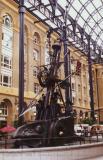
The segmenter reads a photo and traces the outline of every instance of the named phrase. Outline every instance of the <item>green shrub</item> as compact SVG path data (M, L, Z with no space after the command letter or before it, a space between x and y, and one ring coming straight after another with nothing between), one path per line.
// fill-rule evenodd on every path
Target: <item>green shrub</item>
M86 119L84 119L80 122L82 123L92 125L95 123L92 119L88 118Z

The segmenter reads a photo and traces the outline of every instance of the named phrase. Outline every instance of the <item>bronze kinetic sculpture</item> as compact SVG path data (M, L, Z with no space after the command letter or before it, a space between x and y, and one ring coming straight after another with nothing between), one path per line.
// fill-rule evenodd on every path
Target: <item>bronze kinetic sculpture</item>
M64 80L61 80L58 76L58 71L61 65L60 58L61 48L62 42L58 41L52 45L52 54L50 54L50 62L49 67L47 66L41 66L37 78L38 76L39 83L41 87L46 88L46 93L42 95L42 99L40 99L36 105L36 111L37 109L36 117L35 121L29 124L22 125L22 126L18 128L15 134L14 138L18 138L19 139L15 142L15 146L18 147L24 145L28 146L29 147L36 147L53 146L64 145L72 141L73 141L74 129L73 117L72 110L68 115L68 111L67 106L72 105L71 101L69 99L68 104L65 98L63 98L61 90L63 89L65 91L70 85L68 78L72 75L68 75ZM58 99L59 101L61 100L62 102L62 106L58 103ZM64 112L65 113L60 112L63 106ZM50 37L51 32L47 32L49 33L49 39Z

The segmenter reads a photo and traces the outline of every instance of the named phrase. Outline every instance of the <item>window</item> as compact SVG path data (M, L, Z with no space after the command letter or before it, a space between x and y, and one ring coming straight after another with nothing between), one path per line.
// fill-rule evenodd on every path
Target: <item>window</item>
M39 93L39 84L38 83L34 83L34 93L37 94Z
M75 97L72 97L72 101L74 105L75 102Z
M0 116L7 116L7 106L5 102L1 102L0 105Z
M12 43L13 33L12 24L12 20L11 16L7 15L4 15L3 20L2 33L2 43L3 47L7 48L5 49L10 49L11 51L12 47Z
M33 42L34 44L38 44L39 46L40 42L40 35L36 32L35 31L33 38Z
M87 119L89 117L88 112L85 112L85 118Z
M36 79L37 77L38 71L36 66L35 68L34 66L33 71L33 75Z
M3 74L1 74L1 79L0 77L1 82L0 83L2 86L6 86L11 87L11 76Z
M72 91L76 90L75 89L75 85L76 84L72 83Z
M34 49L33 52L33 60L36 60L36 62L39 58L39 51Z
M81 109L79 115L80 119L84 118L83 117L83 111Z
M13 36L13 32L12 21L12 17L10 15L6 14L3 16L2 31L2 41L1 54L0 58L1 56L1 70L0 85L5 86L11 87L12 79L12 58L13 42L12 44Z
M4 15L3 20L3 24L7 27L11 27L12 23L12 20L10 16L8 15Z
M79 83L78 85L78 92L82 91L81 90L81 87Z
M11 69L11 58L7 56L3 55L1 55L1 66Z

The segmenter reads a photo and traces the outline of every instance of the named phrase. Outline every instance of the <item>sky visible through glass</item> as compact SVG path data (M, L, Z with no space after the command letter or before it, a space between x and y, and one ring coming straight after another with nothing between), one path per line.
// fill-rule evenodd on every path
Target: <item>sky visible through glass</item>
M103 44L103 1L101 0L57 0L57 2L65 11L66 6L68 6L68 15L70 15L76 22L78 24L83 28L84 28L87 34L91 35L92 39L96 41L98 45L102 46ZM29 3L33 3L37 1L31 0L26 0L25 3L25 4L27 7L27 8L31 7L31 4ZM45 19L45 16L36 10L35 9L34 13L43 19ZM42 3L46 5L47 5L51 3L50 2L49 0L41 0ZM56 5L56 15L59 15L60 13L58 7L58 5ZM56 26L54 24L49 21L48 22L55 28ZM49 5L48 8L49 9L51 10L51 6Z

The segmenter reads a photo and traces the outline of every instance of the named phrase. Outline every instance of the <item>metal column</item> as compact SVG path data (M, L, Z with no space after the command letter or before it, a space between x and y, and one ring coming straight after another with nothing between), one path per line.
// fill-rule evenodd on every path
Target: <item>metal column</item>
M24 0L20 0L19 11L19 16L20 20L19 24L20 28L19 26L20 29L19 36L19 114L22 112L24 103L24 12L25 14ZM22 125L23 123L23 117L24 116L20 117L19 116L18 125Z
M92 65L91 61L90 48L90 36L88 36L88 68L89 74L89 78L90 92L89 90L90 97L90 101L91 113L91 117L93 121L95 121L94 110L94 101L93 88L92 74Z
M99 91L98 80L97 71L98 73L97 67L95 71L96 71L96 86L97 94L97 98L98 110L98 121L100 125L100 109L99 96Z
M68 54L67 41L68 43L67 38L66 26L64 26L63 29L63 38L64 52L64 69L65 77L68 77L70 73L70 50ZM72 97L71 92L71 80L70 79L66 79L66 83L69 84L66 88L65 91L66 107L66 114L69 115L71 114L72 108L72 100L71 95Z

